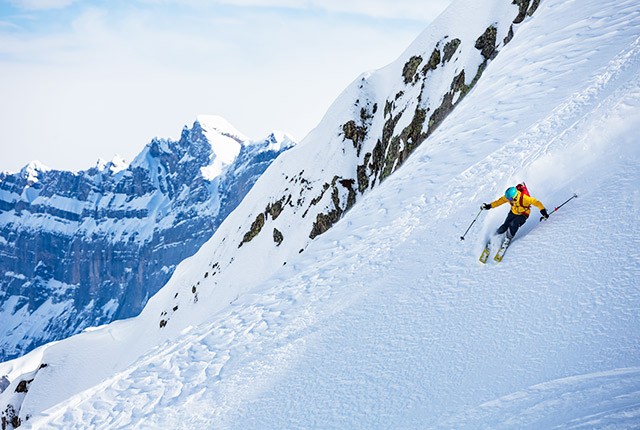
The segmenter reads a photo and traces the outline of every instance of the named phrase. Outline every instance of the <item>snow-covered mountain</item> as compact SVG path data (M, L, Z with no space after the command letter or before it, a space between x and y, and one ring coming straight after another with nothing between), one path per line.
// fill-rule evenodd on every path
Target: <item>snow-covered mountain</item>
M194 254L242 199L258 177L279 154L294 144L284 133L274 133L262 141L250 141L222 118L203 115L198 117L192 128L185 128L179 141L153 139L129 166L117 157L111 162L99 161L95 167L85 171L75 172L49 170L40 163L31 163L16 174L0 174L0 360L17 357L44 343L65 338L86 328L137 315L152 295L168 280L179 262Z
M640 11L635 0L528 1L456 0L391 66L359 77L334 103L316 130L269 166L242 202L194 256L183 261L138 317L109 325L36 350L22 358L0 365L6 387L0 397L6 420L46 429L125 428L399 428L476 429L639 428L640 420L639 228L640 120ZM526 181L532 194L552 209L577 192L578 197L551 215L549 222L539 222L536 211L518 234L502 264L481 265L477 260L486 238L508 213L505 206L483 213L464 241L458 240L483 203L497 197L517 181Z

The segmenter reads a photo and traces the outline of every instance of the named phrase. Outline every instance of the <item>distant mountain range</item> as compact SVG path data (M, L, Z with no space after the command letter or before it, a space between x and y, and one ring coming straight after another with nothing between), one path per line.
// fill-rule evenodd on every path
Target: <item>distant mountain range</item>
M200 115L191 128L185 127L179 140L153 139L129 166L118 157L110 162L98 161L95 167L79 172L50 170L35 161L16 173L0 173L0 362L17 357L44 343L65 338L86 328L137 315L151 296L167 282L179 262L195 253L243 198L257 179L278 155L296 144L287 134L275 132L262 141L251 141L222 118Z

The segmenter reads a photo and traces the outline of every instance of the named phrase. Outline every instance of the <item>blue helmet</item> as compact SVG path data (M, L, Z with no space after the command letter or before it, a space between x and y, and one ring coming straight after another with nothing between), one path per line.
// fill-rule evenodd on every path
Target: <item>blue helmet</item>
M510 201L514 199L516 197L517 193L517 189L514 187L509 187L505 192L505 197Z

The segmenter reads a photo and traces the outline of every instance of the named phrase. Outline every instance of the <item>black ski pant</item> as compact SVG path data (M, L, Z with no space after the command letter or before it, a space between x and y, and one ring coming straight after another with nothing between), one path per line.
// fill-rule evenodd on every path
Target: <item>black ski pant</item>
M507 237L512 238L514 237L518 229L526 222L528 217L525 215L517 215L510 211L509 212L503 224L497 229L496 234L504 234L508 229Z

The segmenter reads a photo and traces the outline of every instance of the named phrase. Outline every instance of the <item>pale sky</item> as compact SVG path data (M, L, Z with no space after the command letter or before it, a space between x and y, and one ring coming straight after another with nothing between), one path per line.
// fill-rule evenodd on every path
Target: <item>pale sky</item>
M241 132L253 139L263 138L273 130L285 131L300 141L319 121L340 92L363 72L382 67L395 60L452 0L0 0L0 170L16 171L34 159L54 169L81 170L94 166L98 158L109 160L117 154L130 162L153 137L177 139L184 125L191 126L198 114L222 115Z

